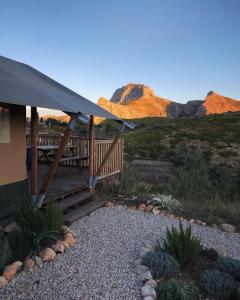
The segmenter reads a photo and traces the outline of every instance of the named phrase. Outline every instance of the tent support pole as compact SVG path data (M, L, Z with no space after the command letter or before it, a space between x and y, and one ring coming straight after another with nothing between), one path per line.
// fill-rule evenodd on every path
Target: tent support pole
M38 117L37 108L35 107L31 107L31 148L32 152L31 167L31 194L33 201L36 196L37 194L37 145Z
M91 185L94 174L94 167L95 149L94 132L94 116L91 116L90 118L89 135L89 187L90 191L94 191L94 186Z

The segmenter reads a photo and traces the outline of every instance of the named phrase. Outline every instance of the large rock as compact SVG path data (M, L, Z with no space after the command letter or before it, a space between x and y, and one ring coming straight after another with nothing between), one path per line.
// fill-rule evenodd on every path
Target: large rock
M174 175L174 165L170 162L161 161L143 160L134 160L131 164L136 170L138 174L141 178L144 181L152 183L155 183L159 185L165 184L168 180L168 179Z
M116 90L110 100L112 102L122 104L127 104L131 101L135 101L140 98L144 96L154 96L154 93L152 89L142 84L135 84L131 83Z

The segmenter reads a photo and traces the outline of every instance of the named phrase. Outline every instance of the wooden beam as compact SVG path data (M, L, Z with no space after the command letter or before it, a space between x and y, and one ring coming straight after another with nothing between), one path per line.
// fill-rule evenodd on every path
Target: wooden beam
M89 175L90 189L94 189L93 188L91 184L92 179L94 175L94 163L95 151L94 134L94 116L91 116L90 118L89 135Z
M32 197L36 196L37 194L37 149L38 123L38 117L37 108L35 107L31 107L31 149L32 153L31 170L31 193Z
M100 176L103 169L106 163L113 151L121 136L122 132L120 131L114 139L108 151L103 159L103 160L100 165L97 171L96 172L95 176L97 177Z
M48 187L51 182L56 171L58 165L62 156L63 156L65 149L66 146L71 134L71 128L73 120L73 117L71 117L66 129L63 137L60 143L59 147L52 163L49 168L48 173L45 178L40 190L40 194L45 194L47 191Z

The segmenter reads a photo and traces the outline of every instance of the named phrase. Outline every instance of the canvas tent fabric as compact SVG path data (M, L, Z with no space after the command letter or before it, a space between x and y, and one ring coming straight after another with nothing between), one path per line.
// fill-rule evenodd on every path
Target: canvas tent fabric
M69 113L79 113L111 119L119 120L120 119L89 100L81 96L30 66L10 59L2 56L0 56L0 102L21 105L54 109Z

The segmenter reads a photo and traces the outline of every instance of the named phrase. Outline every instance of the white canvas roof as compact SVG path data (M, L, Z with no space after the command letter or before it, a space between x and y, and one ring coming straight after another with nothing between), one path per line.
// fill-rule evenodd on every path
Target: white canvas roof
M94 116L98 116L109 119L114 119L118 120L120 119L89 100L81 96L64 86L28 65L0 56L0 102L22 105L36 107L49 108L71 113L80 113Z

